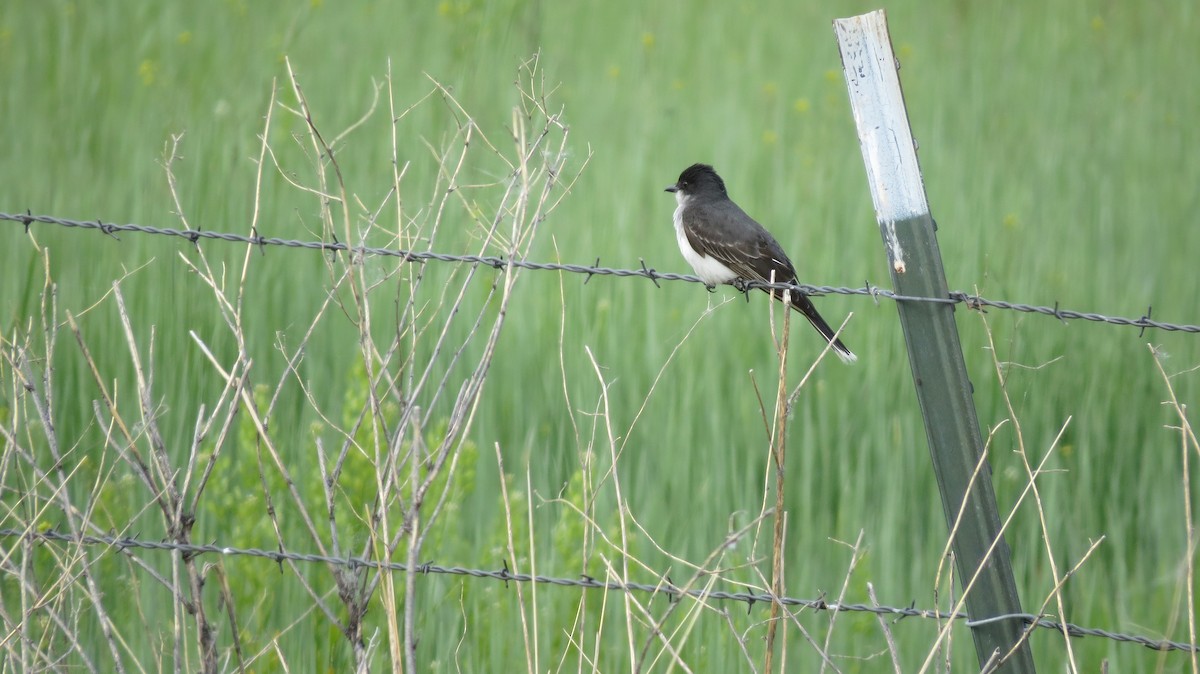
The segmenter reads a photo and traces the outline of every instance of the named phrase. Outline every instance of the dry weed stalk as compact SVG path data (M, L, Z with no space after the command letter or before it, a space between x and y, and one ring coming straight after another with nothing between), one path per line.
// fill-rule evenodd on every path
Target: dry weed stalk
M1187 415L1187 406L1178 400L1172 380L1175 375L1168 375L1163 365L1165 354L1153 346L1149 345L1156 367L1169 395L1169 401L1164 401L1175 413L1179 420L1179 425L1171 428L1179 432L1182 470L1181 475L1185 533L1185 546L1183 584L1180 594L1186 597L1189 643L1197 644L1195 561L1197 545L1191 494L1191 456L1193 452L1200 458L1200 442ZM1195 674L1200 671L1200 662L1197 652L1193 650L1189 655L1191 671ZM1168 635L1174 630L1174 614L1167 630ZM1159 671L1165 666L1164 660L1160 657Z
M14 503L7 504L0 520L19 522L19 527L30 532L51 517L64 524L72 535L95 532L91 499L107 477L110 457L104 450L96 458L98 481L82 502L72 482L82 463L77 443L60 438L51 359L62 324L57 303L57 290L50 276L49 252L39 247L44 282L39 295L38 326L31 321L0 340L4 358L0 364L0 381L9 384L4 394L11 406L0 424L0 435L4 442L0 474L6 493L18 489ZM23 671L57 668L63 654L57 640L65 641L65 651L73 654L88 671L96 672L105 669L92 659L90 644L80 643L75 626L84 607L97 618L107 651L120 672L126 671L121 661L124 637L110 617L93 566L97 552L82 545L68 547L64 554L55 556L51 563L54 574L40 574L34 560L39 554L31 540L25 540L0 555L0 575L16 581L20 602L19 616L2 607L4 637L0 644L6 660Z
M336 136L324 133L289 62L285 91L273 92L261 134L250 233L257 236L261 204L278 196L264 193L264 172L274 170L303 197L315 199L325 236L351 244L350 252L326 259L327 277L314 313L296 342L278 335L279 364L255 364L247 316L262 310L246 289L259 252L250 245L232 262L200 240L180 258L212 295L215 317L234 349L216 349L210 332L189 334L219 385L215 398L198 402L165 400L158 391L155 318L136 315L120 278L97 306L114 305L134 377L132 385L113 379L74 315L60 319L47 262L39 328L31 324L2 340L4 397L20 402L0 427L3 485L25 484L25 495L8 503L3 519L36 528L50 512L74 535L107 533L92 522L100 491L111 479L125 479L144 500L143 513L156 511L164 540L189 546L219 474L242 428L251 428L260 489L225 517L268 522L279 550L314 550L321 555L399 561L419 569L423 547L447 503L462 448L474 419L521 268L496 271L461 264L445 275L428 278L423 265L400 258L371 259L353 247L382 244L407 249L458 246L469 222L477 253L523 260L541 225L568 192L582 165L567 172L568 129L549 99L536 56L521 64L517 83L521 101L505 124L510 138L494 144L449 90L433 80L427 93L408 109L398 108L390 70L361 119ZM0 657L27 671L58 668L65 654L89 671L167 669L209 672L263 666L265 656L288 668L290 657L277 641L309 612L247 652L237 620L261 600L232 591L223 559L206 563L197 554L173 554L166 574L127 550L117 550L135 578L164 586L173 602L168 632L147 625L165 646L160 653L130 653L126 636L113 624L93 569L104 550L74 544L54 562L55 578L37 577L32 557L46 555L25 541L0 555L0 574L18 580L21 615L0 606L7 637L0 641ZM415 573L332 564L324 568L333 585L291 560L282 562L320 614L343 635L359 672L375 669L384 650L390 667L420 672L416 613L422 600ZM52 378L57 332L65 324L72 329L97 398L93 422L104 442L81 461L82 446L58 438ZM350 321L365 379L361 409L339 409L342 399L311 387L300 367L319 347L313 340L324 324ZM393 170L382 185L351 185L340 161L348 134L362 130L385 98L390 121ZM425 140L428 157L400 161L406 117L417 106L439 106L449 132L435 144ZM281 428L279 402L289 390L329 432L313 439L314 449L296 451ZM280 114L298 117L304 131L293 137L311 163L311 177L298 177L271 138ZM162 166L182 229L192 230L175 172L182 138L167 142ZM96 662L94 645L80 643L74 626L81 610L91 614L102 630L109 660ZM366 460L374 490L368 501L347 503L345 486ZM407 174L430 175L428 198L416 209L402 199ZM85 493L71 471L84 460L99 463L99 480ZM181 414L190 414L187 447L172 446ZM368 628L365 618L373 601L384 629ZM358 195L382 190L378 205L368 209ZM319 486L300 462L315 454ZM58 627L34 630L32 617Z
M464 439L474 417L519 273L515 268L493 277L482 300L469 294L483 271L473 266L460 267L442 286L429 282L421 266L401 260L384 269L382 282L370 268L375 262L355 255L328 261L331 302L357 327L361 359L368 381L367 398L352 427L341 429L342 443L330 456L323 450L319 454L326 477L325 506L333 555L355 554L388 560L400 554L410 568L419 568L423 546L446 503ZM319 157L313 193L332 196L336 208L321 208L324 229L356 244L379 231L407 249L420 240L432 250L461 219L457 204L469 213L491 200L488 223L479 234L478 253L523 259L541 223L558 203L572 179L562 176L569 137L560 113L547 107L545 86L535 57L523 64L519 78L523 104L511 117L511 150L499 150L447 89L436 82L425 100L442 102L456 126L439 148L426 143L437 169L430 201L417 213L408 212L401 198L404 177L412 165L400 162L397 126L412 108L398 112L389 72L386 97L393 124L393 170L391 189L373 212L354 215L349 207L358 198L349 192L337 158L339 136L328 142L319 130L295 76L290 77L297 106L288 109L305 120L312 156ZM379 594L387 616L387 648L393 664L418 672L416 623L418 598L417 575L408 572L399 584L388 569L368 575L363 569L331 568L348 619L338 624L354 647L360 671L365 671L372 659L362 620L371 598ZM341 541L334 507L337 481L351 453L367 455L375 468L376 498L359 517L369 524L369 538L356 550ZM481 154L503 165L501 177L476 186L464 180ZM381 318L389 328L379 338L379 303L369 299L379 289L393 290L400 298L398 313ZM395 210L394 230L383 228L378 217L390 203ZM430 430L439 420L445 427L433 438ZM389 404L400 410L393 420L385 410ZM422 363L421 352L434 354ZM294 366L291 374L303 385ZM298 355L305 343L293 347Z
M609 378L591 349L584 347L600 387L596 408L585 413L592 420L590 430L576 419L566 374L565 307L560 327L560 366L563 376L563 390L579 446L583 493L582 506L562 497L547 501L576 513L584 525L584 576L591 576L590 561L598 556L607 579L621 583L635 582L632 573L638 569L660 579L659 583L676 598L664 608L655 609L633 593L622 592L619 598L624 618L620 625L633 672L648 671L659 665L692 672L681 651L705 610L718 615L729 625L749 671L760 671L744 634L738 634L724 606L686 594L694 589L713 590L721 581L780 596L783 589L783 559L785 519L782 512L783 448L787 420L800 389L813 370L809 369L795 391L789 393L786 376L786 336L780 338L772 315L780 368L771 421L762 407L770 447L768 475L775 475L776 507L764 503L760 512L751 521L731 531L702 561L689 561L662 547L628 506L617 468L635 427L643 417L650 400L683 345L702 321L730 300L726 299L702 314L673 347L626 427L613 417ZM600 610L600 623L590 625L585 607L590 601L588 593L582 595L569 636L569 648L577 653L579 671L597 671L606 611ZM739 542L758 535L767 519L772 521L773 537L770 578L760 572L754 559L730 566L726 561ZM633 553L634 542L647 543L672 564L668 569L658 568ZM786 617L822 657L822 662L838 671L823 648L798 621L796 613L787 610ZM743 568L758 572L762 584L747 585L730 579L729 573ZM774 617L757 624L773 635L782 621L781 605L773 603ZM609 492L615 504L610 513L597 512L596 506L600 493ZM855 547L843 592L848 588L848 579L861 555L861 548ZM689 575L682 583L670 577L681 566ZM601 591L600 606L607 606L610 592ZM539 662L539 653L526 654L526 663ZM616 520L613 529L606 529L603 524L610 516ZM788 317L784 315L782 328L786 335ZM560 668L565 661L566 652L559 657Z
M1071 420L1067 418L1049 445L1045 454L1035 467L1029 460L1024 437L1015 409L1009 397L1004 369L996 350L991 329L984 314L979 313L997 376L997 383L1009 415L989 431L984 448L967 489L972 489L976 479L985 474L983 469L997 433L1005 425L1013 425L1018 454L1025 470L1026 482L1024 487L1002 523L996 540L991 543L980 564L987 564L1027 497L1032 493L1052 571L1054 586L1039 609L1039 616L1051 600L1057 600L1062 613L1061 589L1079 565L1065 575L1058 573L1038 483L1039 478L1052 471L1045 466L1058 446ZM949 620L943 624L921 667L921 672L928 671L940 650L949 651L951 631L955 621ZM935 594L943 582L943 570L949 566L950 549L963 513L961 507L950 532L934 582ZM981 669L985 672L993 671L1004 663L1028 637L1034 627L1030 626L1007 653L994 652ZM948 612L953 615L961 612L982 568L977 568L974 574L966 580L961 597L951 600L951 607ZM1070 671L1077 671L1069 637L1064 634ZM1079 562L1085 562L1098 545L1097 540ZM949 666L949 652L944 654L947 669ZM954 580L950 579L947 583L953 590ZM1066 622L1066 616L1060 616L1062 621Z
M783 554L785 534L784 528L786 512L784 499L785 477L786 438L788 411L787 367L791 311L781 308L782 320L781 336L775 329L775 301L768 304L771 320L772 334L775 344L779 363L774 418L770 430L770 472L774 478L775 504L773 510L772 558L770 592L772 597L784 597L784 558ZM773 664L777 631L781 624L784 626L779 671L786 671L786 624L779 620L781 606L778 601L772 601L767 632L764 672L770 674L775 671ZM789 306L789 291L785 291L783 306Z
M732 549L762 524L763 515L731 531L698 563L666 551L628 506L618 468L635 426L643 417L650 400L688 338L716 309L732 300L725 299L701 314L679 339L657 373L627 426L614 418L609 397L610 382L594 353L587 346L583 347L601 387L595 408L582 413L591 419L590 430L576 419L565 368L566 348L561 336L565 325L565 301L560 329L560 364L564 394L579 447L582 504L563 498L548 499L545 503L562 507L583 522L581 575L592 576L596 561L603 567L604 579L621 583L636 582L636 571L655 577L673 599L658 609L634 594L621 591L622 629L631 672L651 671L659 665L684 671L693 671L680 652L697 625L704 610L726 616L725 608L686 593L698 589L711 590L729 569L724 563ZM583 593L567 635L569 650L576 652L578 671L600 671L599 658L606 622L610 591L601 591L598 622L589 622L590 593ZM672 569L657 568L634 553L634 542L647 543L657 552L684 570L688 576L681 581L672 578ZM597 504L603 492L610 492L614 502L612 511L598 512ZM738 639L749 666L755 671L743 639ZM616 519L615 536L605 526L610 517ZM559 668L563 667L569 654L565 652L558 656ZM539 661L538 653L527 654L527 663Z

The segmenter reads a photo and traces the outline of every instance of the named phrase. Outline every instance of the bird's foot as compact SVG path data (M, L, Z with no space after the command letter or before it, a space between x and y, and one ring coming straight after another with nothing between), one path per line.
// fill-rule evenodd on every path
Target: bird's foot
M739 277L730 282L730 283L735 289L743 294L749 302L750 292L752 288L750 285L750 280Z

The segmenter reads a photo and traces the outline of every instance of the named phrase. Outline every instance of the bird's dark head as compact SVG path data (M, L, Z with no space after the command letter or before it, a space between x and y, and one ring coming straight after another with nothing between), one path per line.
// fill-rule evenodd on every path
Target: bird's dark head
M675 193L678 199L697 196L722 197L728 198L724 182L711 165L696 163L684 170L676 183L666 188L667 192Z

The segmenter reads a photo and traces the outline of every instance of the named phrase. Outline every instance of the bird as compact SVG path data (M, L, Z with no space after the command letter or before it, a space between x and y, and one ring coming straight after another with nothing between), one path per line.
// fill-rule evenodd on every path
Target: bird
M696 163L684 170L674 184L664 190L675 195L677 206L673 217L678 243L683 256L701 280L711 289L720 284L730 283L740 288L745 281L752 281L798 284L794 266L776 239L760 224L729 198L724 181L710 164ZM858 358L841 340L817 310L809 297L795 290L789 290L790 306L801 313L825 339L843 362L852 363ZM784 301L784 290L763 288L777 300Z

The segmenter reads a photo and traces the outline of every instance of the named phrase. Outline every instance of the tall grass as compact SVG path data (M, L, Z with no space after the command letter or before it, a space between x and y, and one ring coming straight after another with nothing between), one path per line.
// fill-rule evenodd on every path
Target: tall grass
M661 190L694 160L716 163L736 200L777 234L807 282L853 285L887 279L829 21L872 6L731 5L442 2L401 8L375 2L267 4L229 1L217 4L6 3L0 10L0 116L7 130L0 170L0 209L175 226L178 210L203 229L246 232L253 213L261 234L305 239L325 236L320 201L289 183L314 184L320 163L302 119L279 112L266 140L277 153L256 193L260 138L274 92L285 100L288 57L321 131L335 135L360 120L389 71L397 105L417 104L441 81L489 138L505 138L522 95L511 84L519 64L535 51L571 130L570 168L586 168L532 244L530 258L685 271L668 224L673 203ZM429 546L438 563L545 573L684 582L706 558L731 580L762 588L771 550L752 532L767 500L768 433L756 389L770 400L778 364L764 300L682 285L528 272L516 288L447 508ZM905 2L887 8L951 287L1009 299L1124 315L1197 323L1195 146L1197 15L1188 3L1142 6L1087 3L993 7ZM959 323L982 424L993 429L991 460L1001 508L1011 508L1028 483L994 359L1034 464L1054 447L1039 487L1048 530L1026 503L1007 534L1026 609L1036 608L1053 587L1043 535L1049 535L1060 573L1105 538L1062 590L1068 621L1187 640L1186 546L1179 421L1146 342L1160 346L1168 374L1200 363L1196 338L992 311L983 318L963 311ZM861 358L855 368L825 361L802 391L788 426L786 593L865 601L868 581L885 605L946 605L950 584L933 585L946 534L893 307L829 296L817 301L831 321L855 312L844 336ZM145 236L96 234L9 225L2 231L0 309L7 348L40 329L44 247L60 313L70 311L107 380L133 403L135 374L111 286L119 278L133 329L142 340L154 330L158 423L175 460L186 456L197 408L220 398L224 385L190 333L228 363L238 351L203 280L184 263L189 245ZM735 671L761 665L766 609L685 605L667 615L662 642L647 627L668 612L667 602L544 587L515 590L495 582L421 575L416 613L420 670L615 670L685 664L692 671ZM244 644L269 651L254 668L343 669L355 660L351 647L299 581L330 597L334 583L324 567L295 573L257 560L221 559ZM94 503L99 526L155 539L167 535L93 414L97 381L67 328L47 356L72 497ZM278 402L271 431L307 498L322 499L314 448L365 404L361 344L351 318L326 315ZM455 117L437 94L393 126L384 102L337 150L356 226L391 196L393 159L412 163L397 198L419 214L439 179L431 152L454 139ZM332 290L328 257L271 248L247 263L245 350L262 382L280 381L286 366L278 345L296 345ZM205 492L195 538L254 548L276 545L261 484L254 426L241 414L237 438ZM170 662L172 596L115 553L95 563L105 608L125 640L119 658L151 668ZM824 651L841 671L877 671L888 661L878 624L869 616L802 614L780 650L792 670L819 669ZM1188 658L1088 638L1071 644L1080 670L1167 671L1188 667ZM3 526L63 527L63 514L24 495L47 492L6 462ZM903 671L917 671L938 626L909 619L892 626ZM438 249L475 250L479 229L459 207L443 225ZM100 670L113 661L94 611L79 609L78 638ZM818 353L819 341L801 329L793 334L788 379L796 382ZM1058 670L1069 657L1061 636L1038 632L1032 640L1039 667ZM0 419L12 429L29 402L6 370ZM7 566L3 592L6 627L21 623L19 576ZM204 594L223 654L233 643L211 580ZM175 205L163 169L172 135L182 133ZM203 244L215 269L241 264L244 248ZM950 659L958 670L975 664L966 630L956 627ZM504 169L486 161L465 166L466 182L495 182ZM1193 371L1169 380L1183 404L1198 399ZM281 539L306 541L294 512L282 508ZM381 644L387 603L376 594L367 617ZM455 277L434 263L424 268L434 285ZM318 419L299 382L333 418ZM402 291L377 294L381 316ZM363 517L366 504L347 500L347 518ZM495 273L468 290L480 302ZM153 569L169 568L167 556L143 555ZM67 651L60 633L46 648Z

